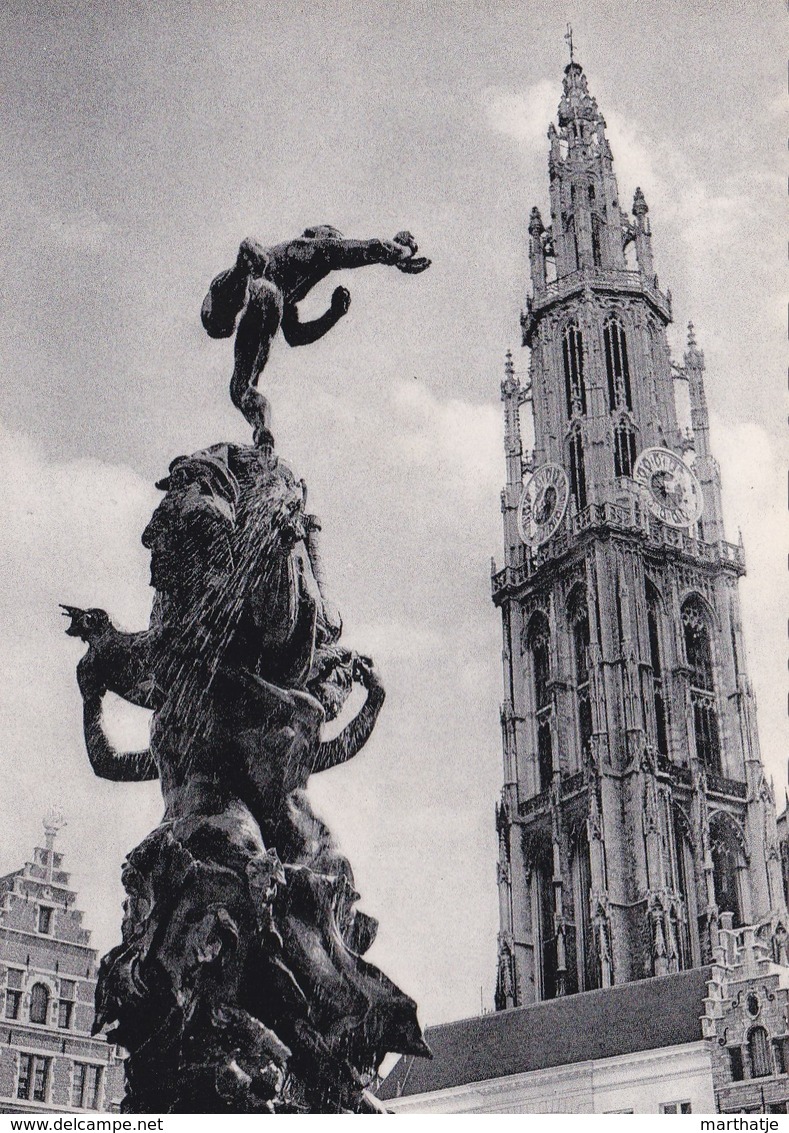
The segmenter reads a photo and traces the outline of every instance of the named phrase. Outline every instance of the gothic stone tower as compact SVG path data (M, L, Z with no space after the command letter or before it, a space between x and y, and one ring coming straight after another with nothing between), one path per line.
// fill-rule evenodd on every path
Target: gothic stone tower
M666 336L672 298L657 287L646 200L637 188L630 216L622 210L605 125L579 64L566 67L557 128L549 126L550 224L533 208L529 223L532 292L522 319L524 345L530 348L530 379L521 385L508 355L503 391L507 479L502 498L506 565L493 575L493 596L503 615L505 697L502 712L505 782L498 812L500 931L497 1004L500 1008L669 973L709 962L720 921L754 925L777 959L785 958L786 915L773 799L760 759L752 692L747 678L738 593L745 558L741 547L724 542L718 467L710 451L703 357L691 329L682 367L672 363ZM520 440L519 407L532 406L535 447L525 458ZM679 381L688 389L692 430L679 428L674 392Z

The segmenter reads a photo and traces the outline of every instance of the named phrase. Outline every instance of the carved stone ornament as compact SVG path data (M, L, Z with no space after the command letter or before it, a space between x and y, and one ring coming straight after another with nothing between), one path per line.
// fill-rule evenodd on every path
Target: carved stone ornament
M537 548L548 540L557 530L565 514L569 497L569 482L563 467L549 462L539 467L525 483L518 508L517 521L520 538L529 548Z

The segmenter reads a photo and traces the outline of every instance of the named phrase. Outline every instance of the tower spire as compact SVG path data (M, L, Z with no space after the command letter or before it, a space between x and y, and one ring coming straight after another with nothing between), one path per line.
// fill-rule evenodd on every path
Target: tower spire
M564 38L568 45L571 65L574 61L573 33L571 25L568 21L567 26L567 30Z
M742 548L724 542L718 470L710 449L702 351L691 324L682 368L673 366L665 329L672 319L670 297L659 292L654 266L647 199L637 187L630 216L622 209L603 118L574 53L571 28L557 125L548 129L550 216L533 208L527 222L532 288L522 320L523 344L530 348L528 396L507 357L503 386L507 472L504 494L505 569L493 575L493 600L501 607L506 701L504 740L505 805L499 810L501 923L499 1007L660 975L706 963L717 945L717 926L726 915L745 925L787 925L770 797L760 766L752 700L747 683L736 582L744 567ZM684 462L674 394L675 373L688 382L695 455L692 469ZM517 407L529 396L535 455L523 461ZM726 815L713 798L726 788Z

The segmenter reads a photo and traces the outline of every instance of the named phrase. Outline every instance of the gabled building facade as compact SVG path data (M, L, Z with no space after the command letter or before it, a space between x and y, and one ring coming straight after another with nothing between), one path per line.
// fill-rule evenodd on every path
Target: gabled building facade
M34 849L33 859L17 871L0 878L0 1038L0 1113L56 1112L60 1113L117 1110L123 1093L123 1063L102 1036L92 1037L97 966L97 951L90 947L90 932L83 927L83 913L76 909L76 893L69 888L69 874L63 870L63 855L54 849L58 820L45 821L45 845Z
M529 379L521 384L509 356L502 389L505 417L507 481L503 494L505 566L493 574L493 597L503 616L505 698L502 710L505 783L498 812L500 919L497 1007L504 1008L667 974L710 963L722 914L731 912L734 926L754 925L776 960L785 959L787 918L774 801L761 761L742 633L737 581L745 571L743 549L724 540L719 471L710 447L703 358L691 326L682 365L672 362L665 330L672 319L671 294L661 290L655 273L647 202L638 188L629 215L622 207L604 122L578 62L566 67L557 128L549 127L550 220L546 224L536 207L529 218L531 290L522 320L524 345L530 349ZM529 402L533 414L534 450L523 453L518 411ZM682 383L690 403L690 430L679 425L674 388Z

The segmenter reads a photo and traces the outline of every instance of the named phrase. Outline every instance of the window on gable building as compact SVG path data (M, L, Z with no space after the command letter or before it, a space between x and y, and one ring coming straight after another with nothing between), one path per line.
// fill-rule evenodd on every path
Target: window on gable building
M760 1026L752 1028L748 1036L748 1053L752 1078L770 1076L773 1072L773 1068L769 1041L766 1030Z
M24 1100L30 1100L43 1102L47 1101L52 1058L21 1053L20 1058L17 1086L17 1097Z
M16 969L8 969L6 975L5 1018L10 1019L19 1019L22 996L22 991L23 971Z
M776 1073L781 1074L785 1074L789 1073L789 1037L782 1037L777 1039L773 1040L773 1050Z
M728 1051L729 1055L731 1076L734 1081L742 1081L744 1078L744 1071L742 1051L741 1047L731 1047Z
M40 906L38 912L38 933L50 935L52 931L53 912L55 911L50 907L44 906Z
M82 1063L74 1063L74 1070L72 1092L72 1104L74 1108L95 1110L99 1108L102 1078L102 1066Z
M31 1023L42 1024L47 1024L49 1001L49 991L45 984L41 983L34 984L31 992L29 1018Z
M74 981L66 980L60 980L58 1014L58 1027L65 1029L71 1029L73 1019L76 985Z

